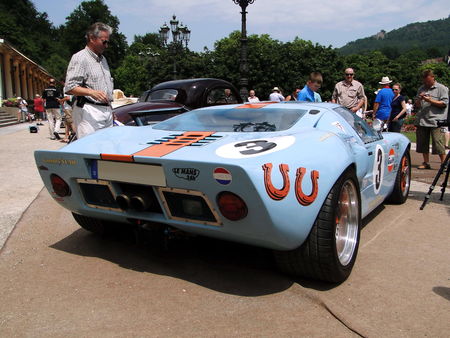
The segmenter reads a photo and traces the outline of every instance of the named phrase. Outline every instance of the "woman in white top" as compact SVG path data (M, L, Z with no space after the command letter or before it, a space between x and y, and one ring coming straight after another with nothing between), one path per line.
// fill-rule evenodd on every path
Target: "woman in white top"
M248 102L252 103L256 102L260 102L259 98L255 96L255 92L254 90L250 90L249 93Z

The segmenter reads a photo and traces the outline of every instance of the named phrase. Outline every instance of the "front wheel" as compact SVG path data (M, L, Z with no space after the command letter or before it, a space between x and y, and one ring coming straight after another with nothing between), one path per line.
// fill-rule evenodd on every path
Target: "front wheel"
M357 180L352 170L347 170L337 181L329 193L323 205L307 239L299 248L288 251L275 251L275 258L280 269L290 274L335 283L340 283L347 279L350 274L356 259L360 237L361 219L359 190Z

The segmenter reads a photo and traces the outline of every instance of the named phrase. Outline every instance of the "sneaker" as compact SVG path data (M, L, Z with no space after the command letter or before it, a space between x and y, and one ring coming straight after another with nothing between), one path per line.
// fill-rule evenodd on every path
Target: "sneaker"
M425 169L431 169L431 167L428 163L424 162L423 161L422 165L421 165L416 168L421 170Z
M61 138L57 132L54 132L53 134L57 140L60 140Z

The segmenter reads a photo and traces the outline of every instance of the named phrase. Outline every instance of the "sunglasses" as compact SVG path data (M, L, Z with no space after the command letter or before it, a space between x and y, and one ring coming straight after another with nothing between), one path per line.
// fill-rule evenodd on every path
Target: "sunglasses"
M345 76L354 76L354 73L345 73Z

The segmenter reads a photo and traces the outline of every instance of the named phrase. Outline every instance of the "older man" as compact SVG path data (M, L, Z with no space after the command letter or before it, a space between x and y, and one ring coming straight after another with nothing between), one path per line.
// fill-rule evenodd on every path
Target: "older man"
M423 154L423 163L417 169L431 169L429 162L429 141L431 135L432 145L432 154L438 154L442 164L445 159L445 151L444 136L437 124L437 120L443 120L447 118L449 99L449 91L447 87L437 82L433 71L428 69L422 72L423 85L418 90L415 102L415 106L418 110L416 116L415 124L417 127L416 134L417 144L416 151Z
M338 82L335 86L332 96L332 102L340 104L349 109L356 114L364 104L365 100L365 95L363 85L359 82L355 80L355 71L351 68L347 68L344 73L345 77L343 81Z
M73 114L73 119L77 134L77 138L81 138L99 129L113 126L113 120L111 102L113 99L113 82L107 61L102 54L108 46L109 40L112 30L108 25L99 22L92 25L88 30L86 34L87 45L84 49L73 55L68 67L66 79L65 92L68 94L77 96L77 101L74 105Z

